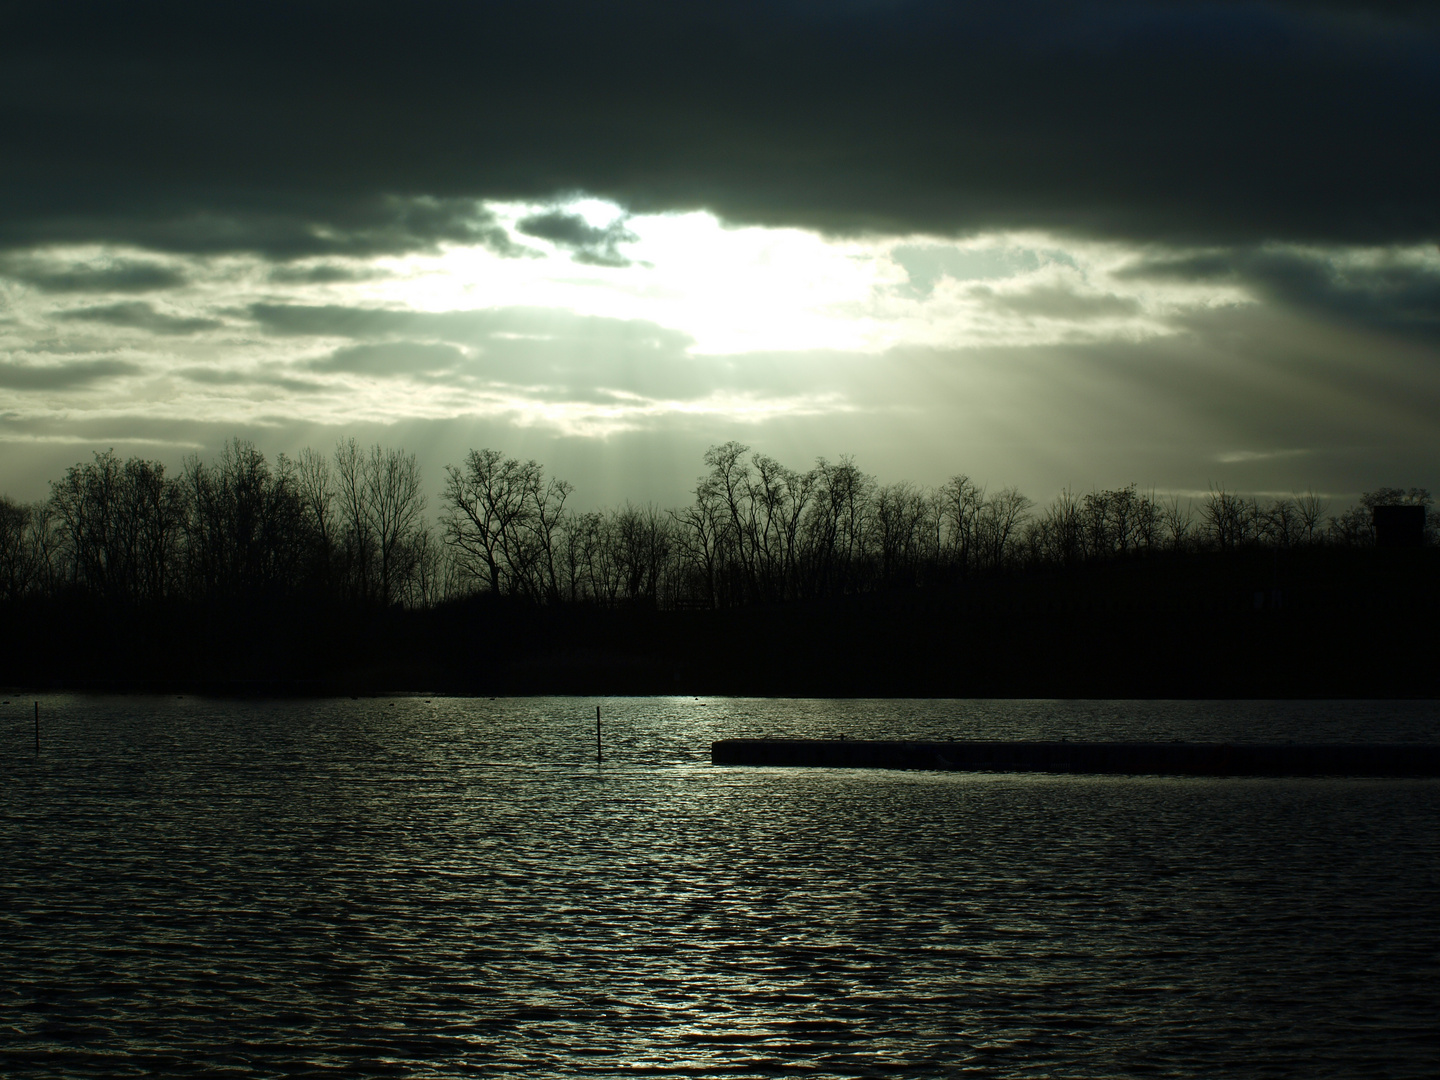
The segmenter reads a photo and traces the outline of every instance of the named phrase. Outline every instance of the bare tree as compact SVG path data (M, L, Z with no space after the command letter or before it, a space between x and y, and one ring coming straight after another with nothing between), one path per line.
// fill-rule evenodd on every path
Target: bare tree
M174 585L175 572L180 562L180 548L186 505L183 486L166 476L163 464L135 458L125 463L117 524L128 581L127 592L137 598L159 598L168 594Z
M560 540L563 529L565 503L574 488L569 483L553 477L541 484L542 476L537 472L531 485L527 490L533 512L530 524L537 550L537 573L539 578L535 591L551 601L558 601L562 597L559 556Z
M401 600L409 607L430 607L459 594L459 584L454 569L451 549L439 542L427 524L422 524L411 533L408 543L410 551L406 559L412 570L402 583Z
M630 601L643 600L653 603L659 600L663 576L671 551L671 521L654 505L635 507L628 503L613 516L611 532L625 595Z
M213 464L207 465L193 457L185 462L184 481L186 498L185 541L191 591L198 595L254 596L262 592L284 591L296 586L302 574L307 549L303 507L296 488L293 464L282 455L274 468L251 443L233 439Z
M1308 545L1318 542L1321 536L1321 525L1325 519L1329 506L1329 502L1312 491L1295 496L1294 501L1299 524L1299 534L1302 542Z
M1103 558L1111 554L1114 545L1111 501L1109 491L1091 491L1082 498L1080 515L1086 556L1093 559Z
M374 445L366 452L352 438L336 445L333 475L321 456L306 451L295 470L296 486L308 522L324 540L336 532L330 509L337 503L340 517L338 545L326 543L327 550L339 550L356 594L390 605L410 592L409 576L416 572L417 534L425 528L423 514L426 503L420 471L415 454Z
M1300 542L1302 530L1300 513L1294 501L1286 497L1274 499L1257 513L1257 535L1266 543L1277 548L1288 548Z
M455 547L461 567L496 594L519 594L534 600L560 599L561 543L564 503L573 488L562 480L545 481L540 464L505 458L499 450L471 450L463 467L447 466L447 482L443 497L445 507L441 519L446 541Z
M114 595L116 570L112 538L118 493L123 467L112 451L95 454L93 463L72 466L62 479L51 484L51 502L60 524L65 578L72 587L83 588L101 595Z
M1235 550L1254 538L1257 510L1253 502L1234 493L1228 492L1221 486L1214 486L1200 509L1202 520L1208 539L1223 551Z
M93 462L71 466L63 479L52 484L49 506L59 524L60 551L68 584L111 599L142 600L163 597L175 586L185 499L181 485L166 476L163 464L133 458L122 464L112 452L96 453Z
M1000 569L1009 561L1012 545L1019 537L1019 532L1033 502L1013 487L1008 487L988 498L982 504L978 524L978 537L986 564L993 569Z
M365 455L354 438L338 442L334 455L335 469L335 492L341 524L340 551L351 586L360 597L368 597L372 594L376 556L376 544L368 502Z
M814 495L806 523L808 552L814 591L820 595L839 595L855 591L863 578L863 562L869 542L870 502L876 481L857 467L851 457L845 456L833 465L821 457L817 463Z
M1070 489L1066 488L1059 493L1046 511L1042 520L1045 525L1045 545L1050 558L1064 565L1070 565L1081 560L1084 552L1084 535L1083 504Z
M722 445L709 447L703 459L711 471L704 481L718 499L726 514L726 526L719 537L736 593L741 602L755 598L758 592L756 566L755 503L751 496L751 468L743 459L750 448L733 440Z
M878 551L880 582L889 585L912 585L918 583L921 568L922 550L929 519L930 500L925 492L906 482L902 481L878 489L872 504L874 517L874 534Z
M571 601L612 602L619 594L619 583L608 515L601 510L569 515L566 519L561 541L562 561L567 577L566 597Z
M32 507L17 503L7 496L0 496L0 601L14 601L29 591L33 575L27 541L31 528Z
M337 542L334 508L336 488L330 460L324 455L306 446L301 452L295 466L296 490L305 515L305 519L314 537L312 548L316 561L316 570L322 583L327 587L334 585L332 561Z
M1181 551L1188 545L1194 524L1193 507L1188 499L1182 508L1178 495L1172 494L1168 500L1162 502L1159 507L1160 520L1172 551Z
M16 600L29 594L52 595L56 582L56 558L59 536L56 529L56 514L49 500L30 504L20 504L5 496L0 496L0 600Z
M765 599L778 600L794 594L798 575L800 526L814 487L815 477L813 472L801 474L786 468L770 457L758 453L753 456L754 479L747 487L749 546L754 553L753 566L758 591Z
M414 568L416 534L423 529L424 496L416 457L401 450L385 450L376 444L365 464L365 508L378 555L378 588L381 601L388 604L397 600Z
M447 483L444 494L445 507L441 518L447 541L458 550L462 565L476 577L485 581L490 591L498 596L506 591L508 564L507 544L514 528L514 522L526 511L523 495L501 451L488 449L470 451L463 467L447 466Z
M1136 484L1132 483L1127 487L1109 492L1112 528L1111 534L1115 553L1123 557L1139 544L1145 516L1145 499L1138 494Z
M676 527L673 533L674 542L683 564L691 568L701 587L703 606L710 607L720 603L720 566L727 516L720 495L705 477L700 479L695 490L695 500L688 506L670 513Z
M981 507L984 501L984 489L973 483L968 476L961 474L951 478L939 491L942 514L947 530L947 552L962 574L970 570L976 546L977 526Z

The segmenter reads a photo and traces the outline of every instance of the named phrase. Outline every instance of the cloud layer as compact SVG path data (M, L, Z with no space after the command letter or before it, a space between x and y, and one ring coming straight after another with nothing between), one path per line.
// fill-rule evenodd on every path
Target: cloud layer
M541 457L601 498L676 498L707 444L741 435L794 464L852 451L881 476L931 482L961 470L1043 496L1064 483L1202 489L1212 480L1253 490L1431 484L1440 438L1440 17L1432 4L1338 0L1027 0L1003 5L899 0L477 4L424 0L405 6L330 0L82 3L0 3L0 489L97 447L173 456L246 434L272 452L352 434L418 449L432 474L475 444Z
M475 200L546 200L571 191L590 191L637 212L707 207L730 221L897 234L1028 228L1171 244L1406 243L1440 234L1440 29L1433 5L1395 2L1022 2L1000 5L908 1L817 4L791 0L713 4L552 2L525 4L251 2L7 4L0 42L0 125L6 133L6 168L0 176L0 245L101 241L183 252L254 251L275 259L420 250L445 241L519 250ZM561 217L540 216L521 231L571 245L579 258L619 260L612 238L583 236Z

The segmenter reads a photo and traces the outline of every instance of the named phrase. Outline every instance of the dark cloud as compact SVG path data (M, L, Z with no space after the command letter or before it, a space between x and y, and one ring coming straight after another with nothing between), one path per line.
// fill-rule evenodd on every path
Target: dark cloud
M985 296L992 305L1023 315L1063 320L1082 320L1133 315L1142 309L1135 299L1111 294L1084 294L1057 286L1038 287L1019 293L999 294L987 287L981 286L971 290L974 294Z
M617 393L657 398L690 398L724 386L741 387L749 380L770 388L798 378L794 392L808 392L822 373L811 365L779 365L772 356L720 361L689 356L690 336L648 321L586 316L550 309L512 308L443 312L356 308L337 305L290 305L256 304L246 310L267 332L292 337L348 338L356 342L307 363L309 370L403 376L459 386L486 384L521 387L538 401L612 401Z
M57 313L56 317L66 321L90 322L166 335L188 335L223 326L221 321L209 318L172 316L158 311L146 301L129 301L106 305L74 309Z
M582 216L557 210L524 218L517 223L517 229L523 234L547 240L573 251L575 261L588 264L621 268L630 266L632 261L619 252L618 244L638 239L636 235L624 227L623 220L616 221L603 228L590 225Z
M475 198L550 200L565 192L590 191L638 211L711 207L729 220L855 231L960 233L989 227L1040 228L1176 243L1251 244L1272 239L1397 242L1440 234L1440 26L1434 5L1348 2L1033 0L997 5L918 0L818 4L796 0L712 4L551 2L499 5L422 0L407 6L322 0L125 3L8 4L0 44L0 129L6 132L6 167L0 175L0 245L109 240L180 252L256 251L275 259L401 251L456 240L513 252L512 240L473 207ZM608 249L578 246L576 255L604 258Z
M165 314L143 300L132 300L113 304L104 304L93 307L56 312L56 317L69 323L98 323L156 334L197 334L225 325L215 318L184 317Z
M398 376L454 388L509 387L528 401L613 403L619 398L690 399L724 386L740 386L748 377L774 387L796 373L776 367L771 360L749 360L737 367L737 362L717 363L688 356L690 337L645 321L614 319L525 308L470 312L421 313L317 307L285 310L281 318L292 330L307 320L326 337L341 328L370 342L344 347L309 365L311 370Z
M419 376L452 371L464 361L465 355L453 345L402 341L390 343L357 345L338 349L325 357L311 362L309 366L316 371L379 375Z
M1292 250L1244 249L1152 258L1137 263L1122 272L1122 277L1234 283L1269 301L1377 330L1440 341L1440 269L1390 256L1380 256L1371 261L1340 260L1323 253Z
M152 261L119 260L100 266L80 264L61 266L35 259L11 259L0 262L0 274L22 282L46 293L138 293L178 288L187 282L187 275L176 268Z
M362 308L340 305L310 305L259 303L247 307L243 313L259 324L266 333L281 336L311 336L369 338L405 332L427 317L426 313L395 309Z
M13 390L29 390L52 391L78 388L101 380L137 373L140 369L138 365L125 361L110 359L96 359L49 365L38 365L0 361L0 387Z
M266 333L282 336L342 337L361 340L403 337L433 338L461 344L483 342L494 348L496 339L558 342L566 347L621 346L634 352L683 352L693 341L687 334L646 321L580 315L557 309L519 307L437 312L344 306L259 303L246 307L242 313L257 322Z
M525 253L473 198L398 197L382 193L320 192L292 189L213 190L204 185L190 186L188 177L156 177L141 190L101 186L74 193L73 206L63 206L64 192L39 190L27 193L33 213L13 216L0 209L0 247L21 248L44 244L106 241L198 256L245 252L280 261L322 256L365 257L435 249L444 243L483 245L504 256ZM8 189L0 179L0 194Z
M270 281L280 284L333 284L372 280L384 276L381 272L372 269L324 263L318 265L306 266L280 265L273 268L267 276Z
M205 385L222 386L271 386L299 392L310 392L324 389L324 384L315 380L299 379L272 371L262 370L235 370L215 367L193 366L177 370L175 374L189 381Z

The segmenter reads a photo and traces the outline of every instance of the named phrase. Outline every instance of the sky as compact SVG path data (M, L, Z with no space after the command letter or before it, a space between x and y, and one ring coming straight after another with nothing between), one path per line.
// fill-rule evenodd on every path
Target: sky
M1440 489L1440 15L1423 3L913 3L902 0L620 3L0 3L0 494L39 500L67 467L105 449L179 465L242 437L272 456L353 438L417 453L435 501L447 466L479 446L538 461L575 485L574 506L686 502L708 446L736 439L797 469L848 455L880 480L935 485L958 473L1047 502L1059 491L1125 486L1197 496L1217 486L1264 496L1316 490L1341 505L1379 485Z

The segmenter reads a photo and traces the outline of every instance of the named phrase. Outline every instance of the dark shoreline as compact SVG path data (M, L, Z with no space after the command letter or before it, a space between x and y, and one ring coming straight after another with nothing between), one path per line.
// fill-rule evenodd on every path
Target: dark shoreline
M327 679L323 680L246 680L161 683L143 680L100 680L43 684L31 682L0 683L0 697L25 704L35 695L66 694L99 697L189 697L223 700L301 700L405 698L645 697L758 698L789 700L895 700L1136 701L1215 701L1318 702L1347 701L1440 702L1440 693L1382 694L1148 694L1126 693L1096 694L1009 693L1004 694L820 692L768 692L741 690L670 689L500 688L444 684L406 684L378 685L366 680Z
M121 606L79 599L9 604L0 614L0 685L94 692L198 693L241 696L343 696L401 692L483 696L557 694L869 697L1164 699L1423 699L1440 697L1440 551L1333 553L1277 571L1271 558L1154 560L1063 572L991 576L944 587L902 589L837 598L699 611L636 605L534 605L484 594L426 609L378 608L283 596L258 601Z

